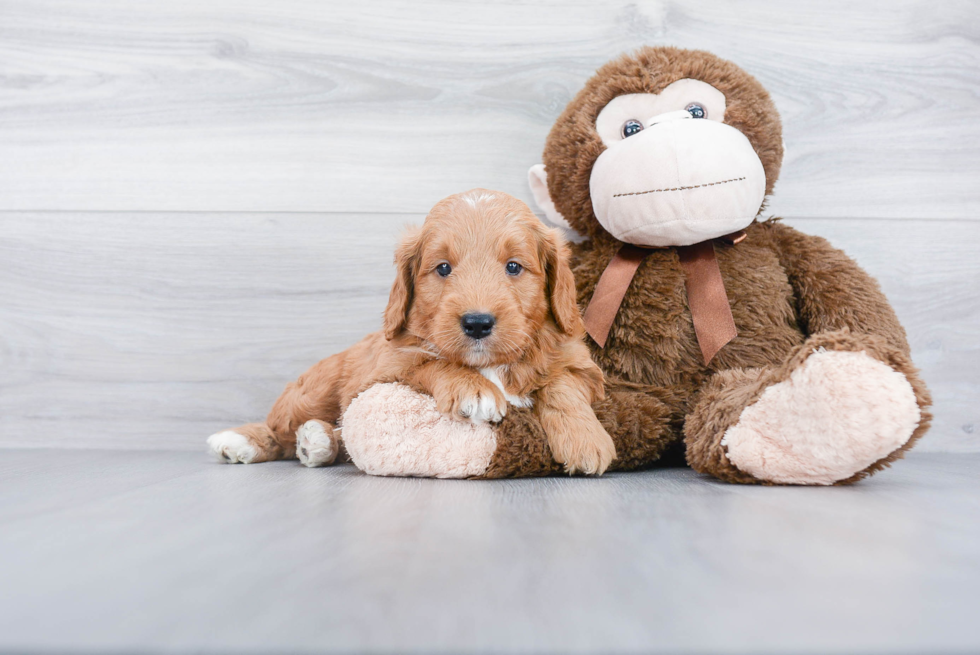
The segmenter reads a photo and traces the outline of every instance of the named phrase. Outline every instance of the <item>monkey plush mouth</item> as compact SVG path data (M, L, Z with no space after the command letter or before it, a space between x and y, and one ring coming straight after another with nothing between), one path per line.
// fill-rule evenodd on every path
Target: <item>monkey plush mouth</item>
M684 186L669 188L654 189L643 191L614 194L613 198L629 196L636 196L657 193L681 191L690 190L738 182L746 180L745 176L725 180L689 186Z

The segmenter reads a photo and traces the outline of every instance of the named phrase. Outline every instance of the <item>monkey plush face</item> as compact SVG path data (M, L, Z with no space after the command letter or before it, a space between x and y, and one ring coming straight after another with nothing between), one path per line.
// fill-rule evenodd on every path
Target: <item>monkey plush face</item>
M684 246L729 234L749 225L758 214L777 177L782 156L781 126L771 99L758 82L735 65L704 52L665 48L646 48L603 66L568 106L550 133L545 150L545 166L531 168L530 181L538 203L556 220L560 215L577 231L594 238L611 238L643 246Z
M735 232L751 224L764 201L766 182L762 163L745 135L724 123L725 96L710 84L688 78L671 83L659 94L628 94L615 97L599 112L595 128L605 148L595 161L590 178L590 192L594 213L600 224L618 240L642 246L678 246L689 245Z

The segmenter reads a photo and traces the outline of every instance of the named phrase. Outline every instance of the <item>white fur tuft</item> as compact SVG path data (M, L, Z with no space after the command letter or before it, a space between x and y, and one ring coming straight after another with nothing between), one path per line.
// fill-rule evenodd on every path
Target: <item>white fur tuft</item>
M484 191L478 191L475 190L464 195L463 198L470 206L476 208L482 203L495 199L495 195Z
M508 403L515 406L524 408L533 406L533 399L530 397L522 397L510 394L506 390L501 379L499 368L483 368L479 371L484 377L495 385L505 396Z

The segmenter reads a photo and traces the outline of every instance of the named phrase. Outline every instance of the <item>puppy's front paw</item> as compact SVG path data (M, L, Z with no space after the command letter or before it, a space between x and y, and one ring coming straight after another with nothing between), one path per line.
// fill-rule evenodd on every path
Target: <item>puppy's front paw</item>
M479 392L477 395L461 399L459 405L459 413L461 417L469 419L475 423L482 423L486 422L497 423L501 421L506 413L506 404L498 405L496 398L491 394L484 392Z
M611 438L596 418L590 420L579 425L576 430L549 435L549 444L556 460L564 464L567 474L583 473L589 475L602 475L616 457L615 446Z
M446 396L437 400L441 412L449 414L455 418L463 420L469 420L477 424L489 422L494 423L500 422L506 414L506 400L496 387L491 384L480 379L457 382Z

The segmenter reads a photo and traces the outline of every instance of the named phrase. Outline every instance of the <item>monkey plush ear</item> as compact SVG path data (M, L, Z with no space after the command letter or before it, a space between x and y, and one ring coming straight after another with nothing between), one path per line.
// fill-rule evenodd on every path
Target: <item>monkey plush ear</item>
M572 229L566 219L557 211L548 191L547 180L547 173L543 164L538 164L531 167L528 172L528 180L535 202L538 207L544 214L549 223L558 227Z
M402 238L396 250L395 256L396 276L390 292L389 302L384 312L383 325L384 335L387 340L391 340L403 330L406 325L414 291L414 278L417 273L419 252L421 241L421 228L416 227L408 230Z

